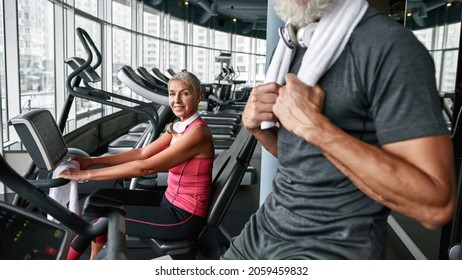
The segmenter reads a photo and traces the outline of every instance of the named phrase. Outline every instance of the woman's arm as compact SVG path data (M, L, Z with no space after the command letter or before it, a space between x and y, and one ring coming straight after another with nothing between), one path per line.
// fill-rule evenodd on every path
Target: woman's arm
M95 157L88 158L78 157L72 158L80 163L80 170L85 170L92 166L97 165L108 166L112 166L132 161L141 159L145 159L159 152L168 147L172 137L170 134L165 133L147 146L142 148L134 149L118 154Z
M159 138L157 145L150 145L136 153L131 151L114 156L108 161L101 162L108 163L113 166L88 170L67 170L60 174L60 176L67 179L80 181L87 180L111 180L138 177L167 170L193 157L206 155L213 156L213 146L212 137L207 127L198 126L182 137L173 144L165 148L158 143L165 143L166 139L171 139L171 135ZM123 154L128 154L129 160L123 159Z

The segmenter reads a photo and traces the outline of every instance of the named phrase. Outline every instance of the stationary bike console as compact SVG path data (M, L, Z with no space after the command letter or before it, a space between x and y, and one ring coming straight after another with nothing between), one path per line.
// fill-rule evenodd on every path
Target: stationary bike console
M70 237L66 229L62 226L49 221L42 217L31 213L21 208L10 205L0 201L0 249L0 259L7 260L46 260L61 259L65 258L70 240Z
M54 170L67 153L68 149L62 134L52 116L48 110L40 109L20 114L9 121L15 128L30 156L39 169L50 171Z

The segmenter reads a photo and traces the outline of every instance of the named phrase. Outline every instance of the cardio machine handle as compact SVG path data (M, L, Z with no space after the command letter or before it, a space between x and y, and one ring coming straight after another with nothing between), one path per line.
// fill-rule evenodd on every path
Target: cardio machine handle
M69 75L66 81L66 86L69 91L73 92L73 87L71 83L74 78L82 72L89 67L96 69L101 65L102 61L102 56L98 49L89 35L84 29L78 27L76 30L77 35L83 46L87 55L87 59ZM91 66L93 59L93 52L94 52L96 56L96 60L95 65ZM92 51L90 47L94 50Z
M92 69L96 69L101 65L102 61L102 56L99 50L96 45L87 32L83 29L77 26L76 31L76 32L87 54L91 59L89 59L91 62L93 57L88 55L90 55L94 52L96 56L96 61L94 65L92 65ZM90 46L93 51L93 52L90 50Z
M101 63L102 57L100 52L87 32L83 28L77 27L76 32L87 54L86 60L81 59L79 63L75 63L75 67L80 64L68 77L66 81L66 86L70 94L85 99L87 99L111 106L137 113L145 116L153 126L153 132L150 136L149 142L150 142L157 137L160 131L157 127L159 117L154 107L149 106L150 114L143 110L134 108L118 103L110 101L105 98L99 98L102 96L106 96L111 97L141 105L148 105L147 103L110 92L95 89L96 96L81 93L75 90L75 85L79 84L77 83L72 84L72 81L82 72L89 67L96 69ZM94 66L90 66L93 59L93 52L95 53L97 60ZM89 89L94 90L90 87L86 88ZM90 46L94 51L90 50Z
M41 188L53 188L63 186L70 182L70 180L63 178L56 178L52 179L37 179L29 180L27 181L36 187Z
M86 221L50 197L39 188L36 187L21 176L8 164L4 158L0 154L0 181L2 182L16 193L46 213L52 216L72 231L82 235L93 236L97 236L105 232L107 228L107 219L99 219L99 221L93 224Z

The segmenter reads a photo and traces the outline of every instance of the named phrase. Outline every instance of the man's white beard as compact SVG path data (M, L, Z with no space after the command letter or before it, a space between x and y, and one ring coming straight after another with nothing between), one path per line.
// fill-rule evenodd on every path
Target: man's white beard
M297 0L274 0L274 8L277 14L282 20L286 22L290 21L292 25L298 28L305 26L315 21L317 21L331 9L335 4L337 0L309 0L307 4L301 4L297 3Z

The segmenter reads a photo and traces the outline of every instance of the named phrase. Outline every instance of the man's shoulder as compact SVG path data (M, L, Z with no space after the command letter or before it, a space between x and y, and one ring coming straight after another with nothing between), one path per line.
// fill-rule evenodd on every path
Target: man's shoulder
M403 59L409 59L405 56L410 53L417 53L421 56L429 53L422 44L410 30L403 25L387 15L370 7L369 10L353 32L349 42L349 48L352 55L356 58L364 62L377 61L382 61L384 57L390 58L394 57L398 60Z
M375 9L370 6L368 10L361 21L353 32L350 40L350 44L355 45L359 44L364 45L370 44L371 45L383 44L383 42L390 42L388 43L398 42L402 40L413 40L415 39L412 33L403 25L382 12Z

